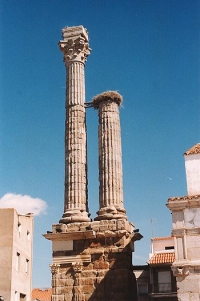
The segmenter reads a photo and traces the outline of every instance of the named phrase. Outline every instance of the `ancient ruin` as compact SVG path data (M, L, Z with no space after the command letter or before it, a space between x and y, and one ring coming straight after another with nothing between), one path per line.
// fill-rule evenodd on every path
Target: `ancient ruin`
M123 205L123 194L122 171L122 163L121 140L119 113L118 106L122 103L122 98L120 94L112 91L108 91L94 97L92 104L94 108L98 109L99 113L99 127L98 131L99 151L99 180L100 184L99 189L99 207L98 215L94 220L109 219L113 219L126 218L125 214L126 212Z
M87 192L87 169L86 146L86 135L85 112L85 84L84 67L87 57L90 53L90 49L88 43L88 35L86 30L81 26L77 27L65 28L63 30L63 36L64 40L59 42L60 50L63 52L65 64L67 69L67 79L66 114L65 139L65 201L63 217L60 222L64 223L75 222L90 221L88 215Z
M109 91L94 97L92 102L85 104L84 68L86 59L90 52L87 30L81 26L63 28L63 40L58 43L63 54L67 70L66 128L65 143L65 192L64 213L59 223L52 226L52 230L43 236L52 241L53 256L51 265L52 279L52 301L132 301L137 300L136 284L132 264L132 253L134 249L134 241L141 239L142 235L137 231L132 223L127 221L126 212L123 205L122 166L121 142L119 114L119 106L122 101L121 95L116 92ZM99 145L99 209L93 222L88 211L87 188L86 132L85 119L85 107L92 107L99 110L99 133L98 137Z

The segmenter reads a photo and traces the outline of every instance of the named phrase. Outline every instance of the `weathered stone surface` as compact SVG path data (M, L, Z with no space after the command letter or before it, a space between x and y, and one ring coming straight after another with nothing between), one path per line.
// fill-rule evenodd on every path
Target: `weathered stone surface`
M86 143L85 108L85 99L84 66L86 59L90 52L87 31L81 26L64 28L63 33L64 40L59 43L67 69L67 82L65 152L65 195L64 214L59 224L53 225L52 231L43 236L53 241L53 262L51 266L52 278L52 301L137 301L136 285L132 269L132 261L133 225L127 221L126 212L123 203L121 145L119 112L118 107L123 99L117 92L106 92L95 98L92 105L99 110L99 178L100 182L99 199L99 210L94 222L90 220L87 199L87 176Z
M122 218L126 219L125 210L123 206L123 194L122 171L122 163L121 144L120 127L119 112L118 107L122 101L121 95L116 92L108 91L93 98L93 106L98 109L99 121L98 139L99 143L99 179L100 183L99 190L99 197L100 207L97 213L98 215L94 220L108 220Z
M89 221L87 193L87 170L86 143L85 104L85 84L84 67L87 57L90 53L87 30L81 26L74 27L67 27L63 29L63 40L59 42L60 49L64 55L64 59L67 69L67 88L66 109L65 138L65 156L66 160L65 167L65 196L64 213L60 223L66 223Z

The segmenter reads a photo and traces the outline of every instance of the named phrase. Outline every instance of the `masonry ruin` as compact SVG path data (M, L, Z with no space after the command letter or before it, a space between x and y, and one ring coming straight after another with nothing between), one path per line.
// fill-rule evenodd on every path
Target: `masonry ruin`
M65 189L64 212L58 224L53 224L52 231L44 234L45 238L52 241L53 254L51 267L52 277L52 301L132 301L137 300L136 284L132 266L132 253L134 249L134 242L142 238L141 234L135 230L135 226L127 220L126 211L123 204L122 161L119 107L122 101L121 95L114 91L105 92L97 96L89 103L85 104L85 83L84 68L87 57L90 53L87 30L82 26L63 28L63 40L58 43L64 56L64 60L67 70L66 118L65 133ZM88 209L87 184L86 126L85 118L87 106L98 110L99 120L98 138L99 150L99 208L93 222Z

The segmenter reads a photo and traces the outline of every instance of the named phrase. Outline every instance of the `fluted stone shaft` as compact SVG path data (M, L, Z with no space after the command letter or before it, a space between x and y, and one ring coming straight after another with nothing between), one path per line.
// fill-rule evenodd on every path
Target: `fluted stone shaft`
M64 213L62 219L59 221L64 223L90 221L88 214L87 185L87 165L86 142L86 131L85 100L85 84L84 67L87 57L90 53L90 49L88 43L88 35L86 30L81 25L76 27L67 27L63 29L63 36L64 40L59 43L60 48L64 55L64 59L67 70L67 82L66 105L65 141L65 192Z
M111 92L106 92L99 95L93 99L93 107L98 108L99 120L98 138L99 144L99 183L100 181L99 190L99 207L98 215L94 220L118 218L125 218L125 210L123 204L123 191L122 168L121 135L119 113L119 106L122 100L121 95L116 92L109 91Z

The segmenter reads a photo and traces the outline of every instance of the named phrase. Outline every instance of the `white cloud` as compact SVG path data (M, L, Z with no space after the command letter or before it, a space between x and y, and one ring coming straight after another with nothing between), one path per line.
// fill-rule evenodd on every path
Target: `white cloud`
M15 194L11 193L7 193L1 198L0 199L0 208L15 208L19 214L33 213L35 215L45 214L46 212L47 206L46 202L38 198L32 198L31 196L25 195Z

